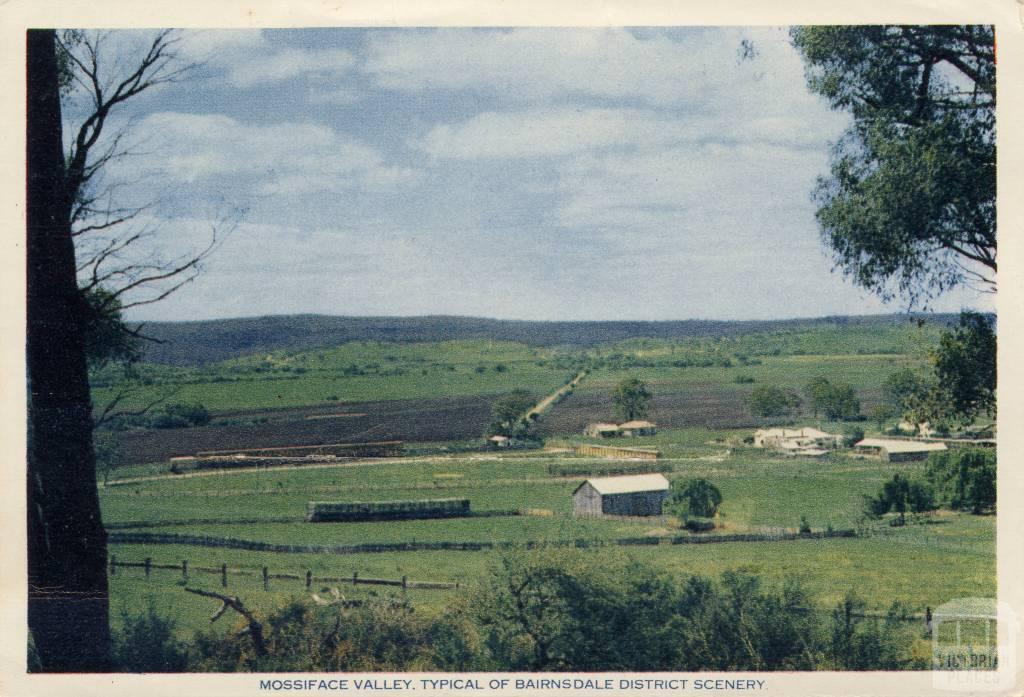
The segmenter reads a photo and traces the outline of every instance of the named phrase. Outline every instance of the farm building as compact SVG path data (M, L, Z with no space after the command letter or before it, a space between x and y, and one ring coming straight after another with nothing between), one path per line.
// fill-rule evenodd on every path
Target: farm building
M825 449L838 447L842 442L842 436L825 432L812 427L804 427L802 428L780 428L760 429L754 432L754 446L765 448L783 448L791 450L801 448Z
M626 437L645 436L656 435L656 424L645 420L632 420L618 425L619 434Z
M669 481L661 474L637 475L587 479L573 492L574 506L574 514L579 517L595 517L603 515L642 516L654 516L661 515L663 502L669 489Z
M929 442L905 440L894 440L867 438L855 444L856 450L863 454L879 456L883 461L892 462L901 462L927 459L929 453L948 450L946 444L939 442Z
M492 435L487 440L488 446L495 448L506 448L511 446L512 442L509 437L501 435Z
M656 424L645 420L632 420L620 424L599 422L588 424L584 431L585 436L603 438L620 436L629 437L656 435Z
M617 424L611 423L592 423L587 425L584 431L584 434L591 437L613 437L619 435L619 428Z

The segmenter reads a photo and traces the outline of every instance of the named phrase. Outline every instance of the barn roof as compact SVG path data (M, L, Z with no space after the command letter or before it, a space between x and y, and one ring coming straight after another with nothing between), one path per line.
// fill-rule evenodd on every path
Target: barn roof
M632 420L619 424L618 428L623 429L648 428L654 428L655 424L649 421L643 420Z
M620 427L616 424L612 423L605 423L600 422L588 424L587 429L598 430L602 430L615 431Z
M870 438L865 438L854 445L858 447L878 448L883 449L890 453L906 453L940 451L947 450L945 443L937 442L908 441L900 440L893 440Z
M669 481L662 474L647 474L643 475L620 476L588 479L573 492L578 491L584 484L589 483L600 495L635 493L655 491L667 491L670 486Z

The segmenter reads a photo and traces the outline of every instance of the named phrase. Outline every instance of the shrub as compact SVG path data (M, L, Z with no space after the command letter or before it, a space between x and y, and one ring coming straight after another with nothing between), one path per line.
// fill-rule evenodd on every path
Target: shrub
M126 611L122 613L123 623L122 630L113 632L113 660L115 668L120 672L141 673L158 673L183 672L187 669L188 657L186 649L174 636L175 625L173 620L160 616L151 603L146 613L140 616L129 616Z
M721 493L718 488L705 479L693 479L687 481L677 480L673 481L667 501L669 505L669 509L684 517L713 518L717 512L722 501Z

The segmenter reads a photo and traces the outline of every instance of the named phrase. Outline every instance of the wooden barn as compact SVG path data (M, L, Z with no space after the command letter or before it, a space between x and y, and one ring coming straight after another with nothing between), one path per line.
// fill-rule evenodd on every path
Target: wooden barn
M574 505L574 514L578 517L597 517L603 515L638 516L655 516L662 515L662 506L670 486L668 480L661 474L636 475L586 479L573 493Z

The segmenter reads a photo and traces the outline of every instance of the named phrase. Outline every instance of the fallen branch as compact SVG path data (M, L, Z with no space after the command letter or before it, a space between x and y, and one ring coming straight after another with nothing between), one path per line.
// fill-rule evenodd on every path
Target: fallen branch
M217 599L221 601L223 605L211 616L211 623L223 616L229 608L234 610L244 617L248 622L248 632L252 639L257 656L263 656L267 654L263 633L263 627L250 610L248 610L237 596L229 596L214 592L198 589L184 588L186 592Z

